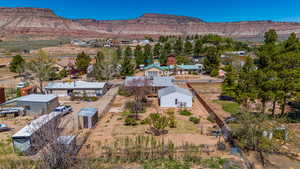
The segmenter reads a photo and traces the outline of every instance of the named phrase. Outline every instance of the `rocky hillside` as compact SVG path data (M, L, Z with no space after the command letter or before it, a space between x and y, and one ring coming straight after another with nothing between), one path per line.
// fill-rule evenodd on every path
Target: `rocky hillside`
M237 38L256 37L262 36L265 31L272 28L276 30L280 36L285 36L293 32L300 34L300 23L284 22L260 21L231 22L217 23L205 22L201 19L190 17L159 14L145 14L139 18L128 20L105 20L83 19L72 20L63 18L56 15L50 9L34 8L8 8L2 7L0 10L0 34L3 36L33 35L50 36L61 36L84 37L97 37L101 36L106 37L128 37L132 38L137 37L151 36L168 35L208 34L210 33Z

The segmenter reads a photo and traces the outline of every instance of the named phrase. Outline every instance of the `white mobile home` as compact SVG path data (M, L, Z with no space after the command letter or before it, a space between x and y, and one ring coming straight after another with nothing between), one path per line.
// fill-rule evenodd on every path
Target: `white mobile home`
M187 89L176 87L178 86L172 86L170 87L164 88L159 90L158 93L160 107L192 107L193 97L192 93Z
M61 97L72 96L84 96L82 95L91 96L100 96L105 94L108 89L108 84L104 82L91 82L79 81L75 81L73 82L57 82L49 83L45 88L46 92L50 94L56 94Z
M17 152L21 152L27 155L35 154L36 153L49 142L57 138L59 130L57 126L58 126L60 120L61 114L60 112L52 112L52 113L41 116L37 119L31 122L31 123L20 130L12 136L14 150Z

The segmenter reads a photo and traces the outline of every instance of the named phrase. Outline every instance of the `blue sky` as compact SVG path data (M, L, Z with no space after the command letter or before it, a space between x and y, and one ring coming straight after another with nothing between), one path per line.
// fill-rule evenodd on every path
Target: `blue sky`
M191 16L197 17L209 22L230 21L253 20L264 20L287 21L296 21L300 22L300 0L0 0L0 6L7 7L32 7L49 8L55 11L56 14L67 18L82 18L107 19L126 19L135 18L145 13L158 13Z

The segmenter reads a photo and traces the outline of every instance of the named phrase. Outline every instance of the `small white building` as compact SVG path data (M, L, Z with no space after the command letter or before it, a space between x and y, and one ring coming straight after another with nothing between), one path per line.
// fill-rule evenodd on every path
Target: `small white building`
M55 94L61 97L70 96L81 96L85 95L90 97L91 96L100 96L105 94L108 89L108 84L104 82L91 82L79 81L76 81L72 82L57 82L49 83L45 88L46 92L50 94Z
M193 99L193 94L188 89L180 88L177 86L171 86L169 87L168 87L158 90L158 94L160 107L192 107Z

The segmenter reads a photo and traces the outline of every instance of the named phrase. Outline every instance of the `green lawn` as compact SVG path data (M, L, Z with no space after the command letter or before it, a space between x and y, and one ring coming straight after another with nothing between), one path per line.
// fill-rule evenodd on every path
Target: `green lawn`
M214 102L222 106L223 110L231 114L232 115L236 114L240 112L240 105L238 103L230 101L224 101L218 100L214 100Z

